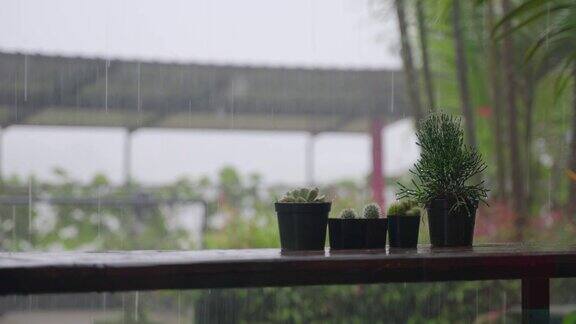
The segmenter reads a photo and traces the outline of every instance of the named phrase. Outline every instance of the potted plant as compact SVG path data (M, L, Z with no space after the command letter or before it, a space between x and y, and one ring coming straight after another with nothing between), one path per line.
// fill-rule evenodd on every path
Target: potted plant
M484 181L477 180L486 167L479 152L474 148L464 144L464 135L461 126L460 119L443 113L433 113L419 123L416 135L421 152L418 160L411 171L414 176L412 189L401 184L398 196L402 198L412 198L427 209L431 244L436 247L453 246L471 246L473 242L473 236L477 206L480 201L484 202L488 191L484 186Z
M420 210L414 201L407 200L402 202L395 202L389 207L387 215L388 220L389 244L391 248L416 248L418 243L419 227L421 219Z
M372 203L365 206L363 210L363 217L366 223L365 242L365 248L371 249L386 248L386 238L388 222L387 218L381 218L381 210L378 204Z
M344 249L362 249L367 248L372 249L385 248L386 244L387 222L386 218L380 218L381 214L378 204L369 204L364 207L362 217L358 217L357 213L351 208L344 209L341 213L339 218L331 218L328 222L330 238L330 247L335 250Z
M341 211L339 218L330 218L328 222L330 245L331 249L337 250L342 249L362 249L365 245L365 232L366 224L363 219L358 218L357 214L352 208L348 208Z
M328 216L331 206L331 202L325 201L325 196L320 194L318 188L310 189L302 188L287 192L282 198L275 203L275 208L278 220L281 246L281 249L285 251L306 250L323 250L325 245L326 231Z

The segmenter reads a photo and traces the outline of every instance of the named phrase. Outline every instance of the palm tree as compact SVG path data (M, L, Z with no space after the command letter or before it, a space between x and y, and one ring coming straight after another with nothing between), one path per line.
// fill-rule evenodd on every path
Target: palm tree
M568 167L571 172L575 172L573 171L576 170L576 65L573 65L572 70L573 85L572 94L572 104L573 108L572 119L572 131L569 163ZM571 179L569 186L569 192L567 208L568 215L573 216L576 212L576 179Z
M546 27L534 41L526 54L526 60L534 59L538 53L542 61L548 64L547 72L555 71L552 67L562 67L557 71L559 88L560 92L568 82L567 78L572 78L572 82L576 84L576 3L571 0L527 0L512 11L508 10L506 15L496 27L496 33L499 26L504 26L503 34L505 39L513 32L524 29L535 22L546 20L548 23ZM567 169L569 173L576 171L576 85L573 89L572 133ZM576 211L576 181L570 179L568 190L568 200L566 208L569 215L573 215ZM514 27L510 28L511 20L518 20ZM507 4L510 8L509 0L504 0Z
M395 5L400 33L401 51L408 90L408 99L412 107L414 115L416 121L420 120L423 116L423 112L421 107L421 103L418 78L416 74L412 57L412 50L409 39L407 22L405 8L405 0L395 0Z
M525 224L526 210L524 200L523 163L521 163L518 130L518 123L516 100L516 86L517 78L514 66L514 48L512 36L510 33L511 25L508 20L503 26L505 34L503 41L503 69L505 73L505 84L507 104L508 140L510 151L510 164L512 179L512 193L514 209L518 214L516 220L516 239L522 240L522 230ZM506 14L511 11L511 4L510 0L502 0L502 11Z
M488 39L488 81L489 81L492 106L494 113L494 138L495 154L497 170L497 181L498 187L497 194L500 199L506 200L506 166L504 150L504 142L503 125L504 121L503 108L503 100L501 72L501 51L495 39ZM486 5L486 25L491 31L495 25L495 18L493 5L492 1L488 1Z
M423 0L416 0L416 8L419 38L420 42L420 46L422 63L422 67L424 78L424 85L426 92L427 97L428 109L434 110L436 106L434 91L433 80L430 68L429 60L428 47L428 33L426 20L425 9L423 4Z
M457 77L459 89L461 105L465 121L465 127L468 143L473 147L477 146L475 131L475 127L474 116L469 92L467 63L465 55L465 42L461 20L460 0L454 0L452 3L452 26L454 35L455 51Z

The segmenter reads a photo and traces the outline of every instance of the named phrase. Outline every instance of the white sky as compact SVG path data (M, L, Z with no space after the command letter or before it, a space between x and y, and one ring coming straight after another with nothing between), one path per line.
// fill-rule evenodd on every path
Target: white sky
M371 8L375 0L190 0L151 1L139 0L50 0L42 1L20 0L0 0L0 50L121 58L139 58L157 60L202 61L252 64L308 66L399 67L395 18L392 14L378 22ZM287 133L141 130L134 133L133 152L133 176L141 182L154 184L169 182L183 175L193 177L205 174L214 175L222 166L232 165L244 172L259 172L267 183L299 183L304 181L304 154L306 135L301 133ZM32 173L41 178L48 178L54 166L62 167L78 180L88 180L97 172L104 172L116 182L121 182L123 131L115 129L11 127L4 132L3 173L25 176ZM329 181L342 178L359 178L367 174L370 165L369 138L363 135L322 134L316 140L316 180ZM418 151L413 147L413 136L408 121L390 128L386 134L386 172L400 173L412 162ZM395 152L402 148L401 159Z

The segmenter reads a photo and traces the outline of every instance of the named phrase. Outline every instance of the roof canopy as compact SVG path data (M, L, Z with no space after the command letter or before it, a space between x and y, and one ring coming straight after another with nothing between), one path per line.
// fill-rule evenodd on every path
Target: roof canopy
M194 63L169 63L21 54L17 53L0 53L0 122L4 126L18 124L31 125L124 127L132 130L143 127L211 129L237 129L303 131L315 133L330 131L365 132L371 117L380 116L389 122L411 115L404 98L404 79L399 70L370 70L320 69L221 65Z

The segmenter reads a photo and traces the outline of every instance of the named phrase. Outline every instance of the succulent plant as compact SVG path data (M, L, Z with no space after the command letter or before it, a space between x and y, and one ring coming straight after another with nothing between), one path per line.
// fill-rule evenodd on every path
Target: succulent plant
M325 202L325 195L319 195L319 189L317 188L310 189L306 188L298 188L300 189L295 189L287 192L278 202L283 203L308 203Z
M406 212L415 207L417 207L417 205L416 201L409 199L404 199L406 200L402 200L400 203L402 207L404 212Z
M421 209L417 207L414 207L406 211L405 216L414 217L420 216L421 212Z
M399 202L393 202L389 207L387 213L389 215L399 215L403 213L404 212L404 208L402 204Z
M381 210L378 204L372 203L366 205L363 210L363 217L368 219L372 219L379 218L381 213Z
M399 201L399 202L392 203L388 209L388 215L407 216L413 216L418 215L420 214L420 210L417 206L416 202L408 199L408 200ZM410 214L408 213L411 212Z
M340 218L343 219L353 219L357 218L357 213L351 208L347 208L343 210L342 211L340 214Z

